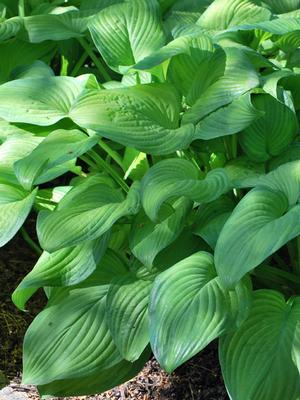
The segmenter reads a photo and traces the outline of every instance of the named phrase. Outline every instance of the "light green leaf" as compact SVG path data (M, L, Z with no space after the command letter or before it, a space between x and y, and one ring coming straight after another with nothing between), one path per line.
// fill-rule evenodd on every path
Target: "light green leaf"
M233 201L228 196L222 196L214 201L199 206L193 228L193 233L199 236L205 240L209 245L214 250L218 237L225 223L231 214L233 210L235 205Z
M70 116L76 124L85 128L92 129L105 137L127 146L133 147L143 152L154 154L169 154L176 150L186 148L193 139L194 133L194 127L190 124L179 127L179 119L181 108L180 99L176 91L172 86L165 84L149 84L115 90L108 90L88 93L80 97L70 112Z
M259 78L255 70L242 50L232 47L224 48L226 55L226 62L224 74L209 86L203 92L193 106L184 114L183 119L184 123L192 122L197 123L205 116L223 106L228 104L242 95L259 85ZM210 69L207 73L209 74Z
M58 14L53 13L29 16L24 18L24 26L28 33L30 42L37 43L49 40L57 41L70 39L71 38L77 38L83 36L85 31L87 30L88 18L82 16L78 10L70 9L72 7L65 7L64 11Z
M225 171L221 169L216 169L208 173L204 180L200 180L200 171L189 161L182 159L167 159L155 164L148 172L143 179L141 188L142 202L144 209L149 218L153 221L157 220L158 211L164 202L171 198L183 196L195 202L209 202L215 200L222 194L229 190L229 179Z
M25 305L29 298L35 293L38 288L45 286L58 287L75 285L84 280L91 275L96 268L99 261L102 257L107 247L109 234L105 234L100 238L91 242L86 242L75 247L62 249L52 253L43 252L33 269L21 282L15 290L12 296L13 303L20 309L24 310Z
M290 12L294 10L296 10L300 8L300 1L298 0L264 0L264 3L270 6L273 12L278 14Z
M89 79L89 75L84 75L77 78L67 77L32 78L21 79L9 82L0 86L0 117L10 122L21 122L44 126L52 125L62 119L68 117L70 108L78 96L84 91Z
M161 23L159 7L156 0L140 0L137 2L134 0L128 0L122 3L110 6L101 11L89 22L88 26L94 42L97 48L108 65L117 72L123 73L130 67L164 45L165 38Z
M250 314L248 318L236 332L220 337L220 361L225 382L231 400L247 399L264 400L269 399L280 400L284 399L297 400L300 395L300 386L299 373L292 360L291 354L293 345L294 336L300 316L300 301L299 297L292 298L286 302L283 295L278 292L269 290L260 290L254 293L254 299Z
M0 22L0 40L3 41L7 40L16 35L20 30L23 26L23 20L19 17L14 17Z
M119 363L122 359L110 335L105 318L107 286L98 286L61 292L56 295L52 296L48 306L34 319L25 336L24 343L24 360L23 383L41 385L57 380L80 378L88 377L94 373L107 369Z
M265 161L281 153L293 141L298 129L298 122L295 114L291 109L268 94L261 94L253 97L252 101L255 108L265 113L263 116L255 121L248 127L244 131L239 137L240 143L248 157L256 162Z
M180 198L172 204L164 204L160 209L158 215L159 223L157 224L148 219L143 212L136 217L129 239L130 248L135 257L139 259L145 266L151 268L156 255L175 240L180 234L183 229L186 218L192 207L192 202L184 198Z
M294 222L300 218L300 207L298 203L300 192L300 162L286 163L274 171L260 178L257 183L257 187L252 190L241 200L224 226L218 240L215 251L215 262L218 273L224 284L229 287L233 287L245 274L257 266L286 243L300 234L300 226Z
M33 204L35 196L37 191L35 190L32 192L27 192L19 188L5 184L0 184L0 247L4 246L8 242L12 239L23 224L29 213Z
M149 342L149 327L148 306L150 293L155 276L145 273L141 275L141 271L136 274L131 273L124 277L114 280L111 285L108 292L106 305L107 309L107 323L115 344L123 357L132 362L138 359Z
M133 148L127 147L125 149L123 160L124 169L126 170L124 177L126 180L129 176L133 180L141 180L149 168L149 164L147 158L147 153L140 152Z
M234 26L248 23L249 24L269 20L272 14L267 8L257 5L261 3L254 0L215 0L201 16L197 22L202 27L211 30L223 30Z
M251 94L247 93L234 101L230 104L215 111L210 114L196 125L195 136L198 139L209 140L217 137L221 137L240 132L246 128L255 121L264 115L264 111L259 110L254 107L251 101Z
M214 268L212 255L205 252L198 252L178 263L157 277L151 292L150 307L150 340L153 351L160 364L167 372L171 372L201 350L213 340L240 323L248 315L248 311L251 301L251 293L249 285L240 282L234 290L230 292L223 288Z
M91 182L90 184L77 186L64 197L55 210L55 211L46 215L42 212L38 217L37 232L42 248L51 253L65 247L74 246L82 242L95 239L99 237L109 230L115 222L123 216L135 214L138 212L140 203L139 184L133 184L125 200L120 191L103 184L95 183Z
M88 137L86 134L78 130L56 130L51 133L26 157L18 161L14 165L15 173L19 181L26 190L30 190L33 185L36 184L37 179L55 167L65 163L83 154L96 144L98 140L97 136Z

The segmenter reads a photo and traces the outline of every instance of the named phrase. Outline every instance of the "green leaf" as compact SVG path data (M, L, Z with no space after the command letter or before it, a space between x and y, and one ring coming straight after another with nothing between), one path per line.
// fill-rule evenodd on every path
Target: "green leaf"
M158 215L159 223L157 224L148 219L143 212L136 217L129 239L130 248L134 256L140 260L143 264L149 268L151 268L156 255L175 240L180 234L184 227L184 224L188 214L191 210L192 206L192 202L184 198L180 198L172 204L164 204L160 209Z
M108 65L117 72L123 73L130 67L164 45L165 38L160 19L160 11L156 0L140 0L137 2L133 0L128 0L122 3L110 6L100 12L89 22L88 26L94 42L97 48Z
M139 184L137 183L132 186L126 199L124 199L120 191L112 188L106 185L97 183L92 182L74 188L64 197L57 207L54 212L45 214L43 212L39 215L37 227L37 232L42 248L51 253L65 247L74 246L84 241L96 239L108 231L117 220L126 215L136 214L138 212L140 203Z
M205 179L200 180L200 171L189 161L182 159L167 159L155 164L148 172L143 179L141 188L142 202L144 209L149 218L153 221L157 220L158 211L164 202L171 198L183 196L195 202L209 202L215 200L222 194L229 190L229 179L225 171L221 169L216 169L208 173Z
M124 277L114 280L111 285L108 292L106 305L107 309L107 323L114 341L119 351L124 358L132 362L138 359L149 342L149 326L148 307L150 292L153 284L154 276L146 273L141 270L136 274L131 273Z
M26 302L35 293L37 289L44 286L61 287L74 285L84 280L91 275L96 268L99 261L102 257L107 247L109 234L104 234L101 238L91 242L86 242L75 247L62 249L53 253L43 252L33 269L21 282L15 290L12 296L13 303L20 309L24 310Z
M293 222L299 219L300 211L300 206L297 202L300 194L299 162L285 164L274 171L260 178L257 183L257 187L251 190L239 203L225 224L218 239L215 251L215 262L218 273L224 284L229 287L233 287L245 274L257 266L286 243L300 234L300 227Z
M228 162L224 167L228 175L232 185L235 188L242 188L255 187L259 182L260 177L265 174L265 167L264 163L258 163L250 160L246 157L239 157Z
M61 380L55 381L45 385L38 386L38 389L41 396L61 397L62 396L81 396L92 395L96 393L102 393L119 385L128 381L138 374L149 358L150 354L148 348L139 359L133 363L123 360L109 369L104 370L101 368L96 372L89 376L76 379Z
M248 157L256 162L265 161L285 150L294 138L298 130L298 123L295 113L287 106L268 94L261 94L253 97L253 104L258 110L263 111L265 115L255 121L248 127L244 131L239 137L240 143Z
M298 0L264 0L264 3L270 6L273 12L278 14L285 13L295 10L298 10L300 7L300 1Z
M36 194L36 190L30 193L16 187L5 184L0 184L0 247L4 246L8 242L13 238L23 224L29 213L33 204Z
M68 117L72 105L78 96L84 91L89 79L90 75L84 75L77 78L67 77L33 78L26 78L8 82L0 86L0 117L10 122L19 122L45 126L54 124L64 118Z
M201 16L197 22L202 27L211 30L224 30L231 27L243 24L249 24L269 20L272 14L266 7L259 6L260 2L253 0L215 0Z
M105 317L107 286L98 286L61 292L52 297L47 307L34 319L25 336L24 343L24 360L23 383L41 385L57 380L71 379L88 377L94 373L110 368L119 363L122 359L109 333Z
M248 284L240 283L234 290L230 292L223 288L214 267L212 254L204 252L198 252L178 263L158 276L155 281L151 294L150 305L150 340L153 351L160 364L167 372L171 372L201 350L213 340L235 326L240 324L247 315L251 299L251 292Z
M124 174L124 179L127 179L129 177L133 180L141 180L149 168L149 164L147 158L147 153L140 152L133 148L127 147L125 149L123 161L124 169L126 169L125 176Z
M208 140L218 137L221 137L234 134L243 130L253 123L258 119L264 115L264 112L255 108L251 101L251 94L247 93L234 101L230 104L215 111L210 114L196 125L195 138L199 139Z
M197 212L195 222L193 228L193 233L199 236L205 240L209 245L214 250L218 237L225 223L231 214L234 208L235 204L228 196L222 196L216 200L209 203L200 205Z
M51 57L56 48L55 44L47 42L36 44L29 43L25 41L19 39L15 39L11 41L0 42L0 51L1 55L6 62L0 64L0 82L1 84L16 77L12 76L16 73L21 66L26 66L30 65L36 61L37 59L46 61L50 60Z
M82 16L78 10L65 7L61 13L55 14L56 13L30 16L24 18L24 26L28 33L30 42L37 43L49 40L57 41L70 39L71 38L77 38L83 36L85 31L87 30L88 18Z
M97 136L88 137L86 134L78 130L56 130L51 133L26 157L16 162L14 166L15 173L19 181L25 189L30 190L32 186L36 183L37 178L44 174L55 167L75 158L83 154L96 144L98 140Z
M260 290L254 293L254 299L250 314L248 318L236 332L220 337L220 361L225 382L230 398L234 400L245 399L265 400L269 399L280 400L284 399L295 400L299 398L300 390L299 372L293 362L291 355L294 337L300 316L300 297L291 298L287 303L281 293L269 290Z
M204 117L217 109L230 103L245 93L259 85L259 78L255 70L242 50L237 48L229 47L224 49L226 56L226 63L224 73L201 93L198 99L188 111L183 115L183 122L186 123L190 122L197 123ZM207 75L209 75L212 68L212 66L208 65ZM215 64L221 62L216 59L214 65L214 69L221 66L215 66Z
M19 17L14 17L0 22L0 40L3 41L10 39L10 38L15 36L20 30L23 26L23 20Z
M174 87L166 84L149 84L115 90L108 90L88 93L80 97L70 112L70 116L76 124L82 127L92 129L107 138L127 146L133 147L143 152L154 154L169 154L177 150L185 148L192 142L194 134L194 127L190 124L179 127L179 119L181 108L180 99Z

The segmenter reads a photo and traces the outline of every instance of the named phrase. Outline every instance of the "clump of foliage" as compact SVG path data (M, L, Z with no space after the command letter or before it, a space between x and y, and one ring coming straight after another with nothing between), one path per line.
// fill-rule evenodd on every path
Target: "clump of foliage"
M200 351L214 339L219 338L219 356L226 387L232 400L297 400L300 395L300 218L300 149L298 117L300 106L300 0L77 0L71 1L1 0L0 7L0 245L7 243L21 227L31 210L38 213L36 229L42 253L37 263L12 294L17 307L24 310L27 300L40 288L44 288L49 302L28 329L24 342L24 383L37 384L41 395L80 395L104 391L134 376L143 366L152 350L162 367L170 372Z

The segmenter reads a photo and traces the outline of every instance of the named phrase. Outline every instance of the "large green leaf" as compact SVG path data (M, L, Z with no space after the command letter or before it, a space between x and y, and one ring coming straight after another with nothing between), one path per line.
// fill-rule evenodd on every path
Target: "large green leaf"
M149 326L148 307L150 292L153 284L154 276L147 273L144 269L113 281L108 291L106 307L107 311L107 323L115 344L123 357L131 362L137 360L149 342Z
M34 201L36 194L36 190L30 193L23 190L19 188L5 184L0 184L0 247L4 246L8 242L11 240L23 224L30 211Z
M25 305L28 300L35 292L39 288L45 286L57 287L74 285L84 280L91 275L96 268L99 261L102 257L107 247L109 234L105 234L95 241L87 242L71 248L67 248L59 250L53 253L43 252L33 269L21 282L15 290L12 296L13 301L18 308L24 310Z
M80 378L87 377L100 370L105 370L119 363L122 359L110 336L105 317L105 310L107 286L98 286L68 291L63 291L52 297L50 303L35 319L30 326L25 336L24 343L24 360L23 383L41 385L57 380Z
M164 202L171 198L183 196L195 202L210 202L229 190L230 186L229 178L223 169L216 169L208 173L204 179L200 180L200 171L189 161L182 159L168 159L160 162L153 166L148 172L143 179L141 189L143 206L146 213L152 221L157 220L158 211Z
M114 223L123 216L135 214L138 212L140 204L139 186L138 182L131 187L126 200L120 191L103 184L91 182L77 187L70 191L63 199L53 213L40 213L38 221L37 230L38 235L42 248L49 252L53 252L65 247L74 246L82 242L95 239L99 237L111 228Z
M0 40L3 41L7 40L14 36L19 32L23 25L23 20L19 17L14 17L0 22Z
M134 0L126 0L125 2L108 7L101 11L90 21L88 26L95 44L102 56L110 67L118 72L125 72L128 68L144 58L157 49L164 45L165 39L160 19L158 2L154 0L140 0L137 2Z
M214 249L219 235L226 221L230 216L235 204L228 196L222 196L216 200L199 206L196 216L193 228L193 233L203 238L209 245L213 249Z
M150 340L153 351L161 366L169 372L172 371L197 353L218 336L238 325L246 318L251 300L251 290L247 284L239 283L233 292L224 289L216 273L213 262L213 256L205 252L198 252L183 260L158 276L155 281L151 294L150 307Z
M87 151L97 143L98 139L96 135L89 137L79 130L58 130L51 133L26 157L16 162L14 168L17 177L19 181L25 189L30 190L32 186L36 183L36 179L50 170L54 167L62 164L79 156Z
M247 93L226 106L218 109L210 114L196 125L195 138L199 139L208 140L218 137L229 135L242 131L264 115L264 112L254 107L251 100L251 94Z
M239 203L225 224L218 239L215 251L215 261L217 270L222 282L228 286L233 286L248 272L257 266L287 242L300 234L300 226L294 222L300 218L300 207L298 203L300 192L300 163L297 161L283 165L276 170L260 178L257 183L257 187L251 190Z
M56 9L63 12L57 13L35 15L24 18L24 26L28 33L30 42L37 43L49 40L57 41L64 40L71 38L77 38L83 36L84 32L87 30L88 18L81 15L79 11L70 7Z
M32 78L28 78L11 81L0 86L0 117L10 122L21 122L44 126L51 125L68 116L71 106L78 96L84 91L89 79L89 75L84 75L78 78L66 77Z
M150 355L150 351L146 350L140 358L133 363L123 360L109 369L104 370L101 368L90 376L74 379L60 380L49 383L49 384L38 386L39 393L43 396L59 397L64 396L81 396L92 395L96 393L102 393L119 385L131 379L138 374L145 364Z
M292 298L286 302L283 295L278 292L266 290L255 291L253 304L248 318L237 331L220 338L220 360L224 379L231 400L249 399L262 400L270 399L279 400L285 399L296 400L300 397L300 386L299 373L292 360L292 350L295 332L299 335L297 327L300 316L300 297ZM296 352L299 354L299 347Z
M278 14L282 13L286 13L300 8L300 1L298 0L264 0L264 3L270 6L273 12Z
M134 223L129 240L130 248L135 257L139 259L145 266L152 267L153 262L157 254L175 240L180 234L184 227L184 224L188 214L192 206L192 202L184 198L180 198L175 202L172 205L167 203L162 206L158 214L159 223L152 222L143 212L138 215Z
M226 63L224 73L201 93L199 97L190 109L184 114L183 119L185 123L191 122L196 123L200 121L205 116L223 106L228 104L242 95L259 85L259 78L256 71L249 61L246 55L238 48L229 47L224 49L226 54ZM206 71L207 77L211 73L210 69ZM208 64L207 68L211 68L213 68ZM219 63L216 59L214 64Z
M263 116L255 121L248 127L244 131L239 137L241 145L248 157L258 162L267 160L273 156L280 154L291 142L294 138L298 130L298 123L295 113L287 106L268 94L255 95L252 101L255 107L262 112L264 112Z
M98 132L103 136L122 144L152 154L168 154L176 150L185 148L193 141L194 127L190 124L179 127L179 119L181 108L180 99L174 87L166 84L150 84L121 89L109 90L88 93L80 97L70 112L70 116L79 126L92 129Z
M266 8L261 6L261 2L254 0L215 0L201 16L197 22L202 27L211 30L223 30L238 25L256 23L262 21L270 20L272 13Z

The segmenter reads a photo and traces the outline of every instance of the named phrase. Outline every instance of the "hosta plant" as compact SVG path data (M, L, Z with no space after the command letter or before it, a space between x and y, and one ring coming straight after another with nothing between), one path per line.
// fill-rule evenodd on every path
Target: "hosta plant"
M76 0L72 1L0 0L0 246L5 245L21 229L28 242L41 254L35 266L16 288L11 298L19 309L25 310L27 301L39 290L44 290L49 302L32 323L25 336L23 383L37 385L41 395L61 396L82 395L105 391L129 379L139 372L152 352L164 369L170 373L218 337L220 363L229 397L234 400L296 400L300 398L300 165L299 116L300 100L300 0ZM37 245L22 226L29 213L36 216Z

